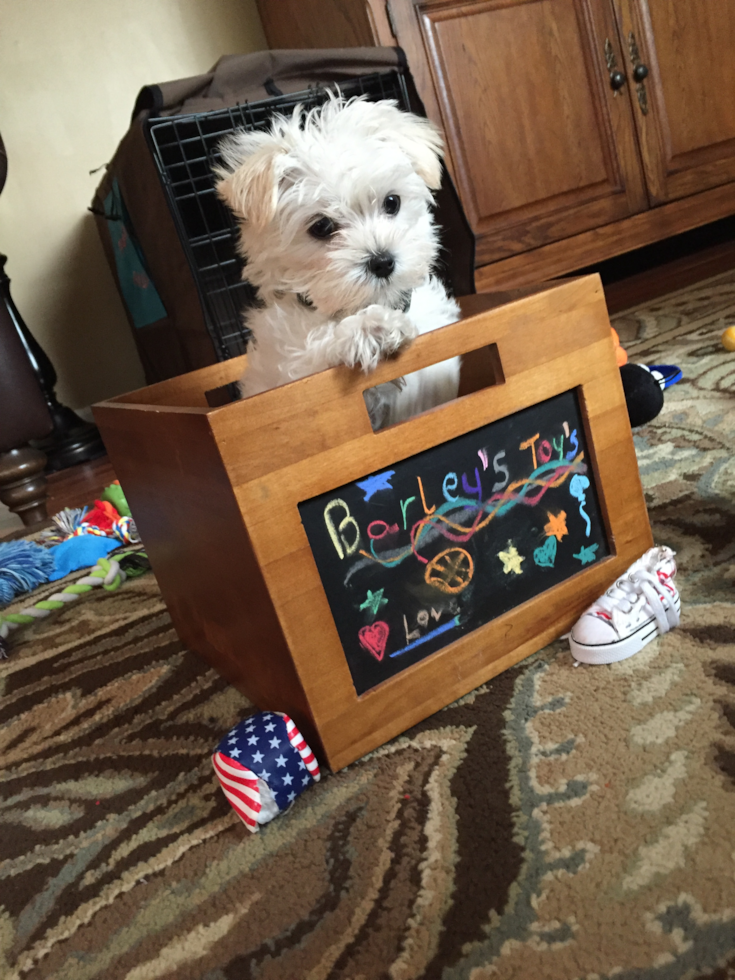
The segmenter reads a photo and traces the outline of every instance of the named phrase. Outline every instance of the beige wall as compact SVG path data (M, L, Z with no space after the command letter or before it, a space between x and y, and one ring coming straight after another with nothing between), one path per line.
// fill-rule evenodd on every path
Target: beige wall
M51 358L59 376L57 395L74 409L144 384L143 374L123 308L105 260L91 214L86 211L101 174L88 174L109 160L128 125L136 95L143 85L194 75L208 70L221 55L256 50L266 47L254 0L0 0L0 128L8 155L9 175L0 203L0 251L8 255L13 298L30 328Z

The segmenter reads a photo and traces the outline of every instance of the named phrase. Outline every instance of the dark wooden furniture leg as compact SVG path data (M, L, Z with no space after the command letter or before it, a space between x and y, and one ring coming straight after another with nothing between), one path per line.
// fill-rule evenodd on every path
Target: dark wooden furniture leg
M39 450L27 446L0 453L0 501L20 517L24 525L28 526L47 519L46 492L47 482L43 472L46 465L46 455Z
M97 426L86 422L69 408L58 401L55 392L57 377L53 365L26 325L10 294L10 280L5 271L6 256L0 254L0 302L5 308L5 319L13 325L24 348L29 362L35 374L52 420L52 431L39 440L37 446L46 456L46 466L49 471L54 471L97 458L106 453Z

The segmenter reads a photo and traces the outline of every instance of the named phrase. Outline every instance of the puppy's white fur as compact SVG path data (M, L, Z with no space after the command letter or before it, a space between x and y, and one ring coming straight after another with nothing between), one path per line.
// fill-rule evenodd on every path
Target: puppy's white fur
M335 98L305 115L298 107L290 117L275 116L269 131L236 133L223 144L217 192L236 214L240 227L239 249L247 261L245 277L257 287L261 304L244 314L253 337L241 389L246 397L340 363L372 371L380 359L391 354L420 334L458 320L460 310L431 272L438 250L437 230L432 218L432 193L441 181L441 137L429 121L401 111L392 103ZM403 385L381 385L366 396L374 427L391 424L457 396L459 357L407 376ZM375 254L390 255L396 263L390 275L382 278L371 272L368 263ZM321 218L331 219L336 230L328 239L318 240L308 230ZM400 198L400 210L391 215L384 204L389 196Z

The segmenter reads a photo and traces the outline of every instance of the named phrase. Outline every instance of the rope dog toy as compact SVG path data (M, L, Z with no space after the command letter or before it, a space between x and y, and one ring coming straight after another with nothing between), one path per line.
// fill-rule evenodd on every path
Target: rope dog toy
M88 574L62 590L16 613L0 615L0 659L8 658L4 642L8 637L11 631L23 626L32 624L35 620L44 618L97 587L101 586L107 591L116 591L127 579L139 576L150 568L146 553L140 551L119 555L117 559L107 558L100 558Z

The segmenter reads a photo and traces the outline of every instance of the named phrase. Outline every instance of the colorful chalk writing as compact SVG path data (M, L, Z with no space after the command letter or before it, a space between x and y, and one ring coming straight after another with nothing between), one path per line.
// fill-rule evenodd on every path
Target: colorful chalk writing
M500 461L506 456L505 450L502 450L493 457L493 466L495 473L504 473L504 478L492 485L492 492L495 493L503 489L508 483L510 479L509 469Z
M552 457L552 444L546 439L540 441L538 448L538 458L542 463L546 463L550 461Z
M416 500L416 496L411 496L401 501L400 505L403 519L403 528L405 531L407 527L406 520L406 512L408 507L412 502Z
M381 520L377 520L370 523L367 528L368 537L372 540L379 540L385 537L389 534L394 534L398 532L399 528L398 524L390 525Z
M415 455L299 505L301 517L358 695L558 583L610 554L584 439L584 429L575 393L571 391Z
M423 484L420 476L417 476L418 487L419 487L421 501L424 509L425 514L430 515L436 511L436 505L434 505L430 508L428 508L426 502L424 492Z
M537 469L537 460L535 444L540 437L540 433L536 433L535 435L521 442L519 446L520 449L525 449L530 448L532 452L533 464L533 469Z
M569 436L570 442L572 443L572 447L566 454L566 459L573 459L576 454L579 447L579 443L577 437L577 431L578 430L574 429Z
M403 619L404 630L406 638L406 644L410 645L412 641L413 641L421 636L421 631L417 628L413 630L410 630L408 624L407 618L404 614ZM417 623L418 625L418 618Z
M360 531L357 523L350 513L347 504L341 499L337 498L329 502L324 510L324 520L331 539L340 560L354 553L360 542ZM336 510L345 510L346 514L335 529L334 521L331 511ZM343 532L348 527L352 528L354 535L351 543Z

